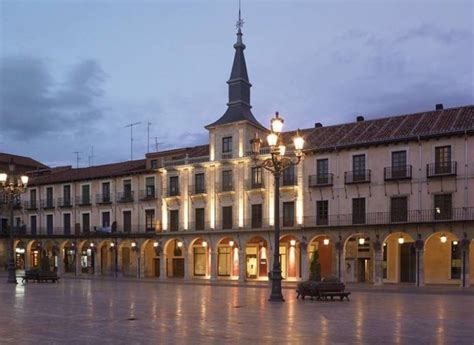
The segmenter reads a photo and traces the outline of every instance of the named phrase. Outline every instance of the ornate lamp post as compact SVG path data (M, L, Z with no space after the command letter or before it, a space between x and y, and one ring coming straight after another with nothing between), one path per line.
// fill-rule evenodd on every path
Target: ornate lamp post
M281 282L282 278L281 274L280 251L279 245L280 235L280 219L279 215L280 193L280 177L283 171L288 168L299 164L304 154L302 151L304 144L304 139L300 136L299 129L293 139L294 147L294 157L285 156L286 148L282 141L281 136L284 120L280 117L277 111L275 116L271 121L271 132L267 137L267 141L270 147L270 158L260 159L260 151L262 140L258 138L258 133L255 134L255 138L251 140L252 158L255 164L271 172L274 177L274 228L275 244L273 266L270 279L272 284L271 294L269 300L283 302L284 300L282 293Z
M25 192L28 181L28 176L15 174L15 166L12 160L9 166L9 173L0 173L0 194L6 199L10 214L9 225L9 235L8 258L8 278L7 282L16 284L16 267L14 253L14 230L13 228L14 216L13 212L15 199Z

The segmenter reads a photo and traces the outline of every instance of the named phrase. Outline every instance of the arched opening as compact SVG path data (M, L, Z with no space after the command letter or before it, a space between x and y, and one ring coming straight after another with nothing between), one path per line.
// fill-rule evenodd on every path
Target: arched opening
M263 280L268 280L269 260L268 242L264 238L260 236L255 236L248 241L246 245L245 252L245 256L246 278L250 280L254 280L258 279Z
M66 241L63 245L61 251L61 257L63 261L64 265L64 273L76 273L76 247L74 243L69 241Z
M370 283L373 282L374 257L372 240L366 233L352 234L345 242L344 247L344 255L345 259L344 266L344 282Z
M217 272L218 278L223 279L237 279L239 275L239 250L236 241L231 237L225 237L218 242L217 247Z
M382 275L384 282L393 283L416 283L416 258L415 239L405 232L396 232L388 235L383 242L383 248Z
M317 259L320 265L321 269L321 278L332 276L336 276L335 268L335 261L334 254L335 254L333 241L329 237L325 235L320 235L315 237L309 242L307 251L308 257L308 269L312 268L311 267L311 263L314 258L314 255L317 255Z
M117 259L116 243L112 241L105 240L98 246L100 249L100 265L101 275L110 276L115 276L118 264Z
M61 260L60 255L59 244L53 241L47 241L42 247L41 255L40 264L41 269L45 271L52 271L57 272L58 270L59 260Z
M280 260L282 275L283 279L291 281L292 280L296 280L300 277L301 269L300 244L298 239L294 236L290 235L285 235L280 240Z
M16 269L20 271L22 271L26 269L26 246L24 242L20 241L15 241L14 247L15 255L15 259Z
M461 276L462 254L461 244L457 236L448 231L449 232L437 232L428 237L425 242L424 255L424 262L425 284L459 284Z
M137 243L133 240L126 240L121 243L119 247L121 259L120 261L122 272L123 277L137 277L138 267L138 257L137 253L139 249Z
M184 244L182 240L174 239L168 241L165 247L166 257L167 262L166 263L166 271L167 277L171 277L182 278L184 277L185 266L184 255Z
M190 252L192 260L192 273L193 277L200 278L208 278L210 275L210 268L209 243L206 239L199 238L192 241L190 247Z
M87 240L80 245L80 258L81 272L79 273L85 274L89 274L93 275L94 274L96 257L95 252L96 248L94 243Z
M25 267L28 269L35 268L39 268L40 266L41 256L42 250L41 243L37 241L31 241L27 246L27 255L29 255L29 267Z
M151 240L146 240L142 246L142 253L144 269L144 276L149 278L154 277L160 277L160 264L159 247L159 243Z

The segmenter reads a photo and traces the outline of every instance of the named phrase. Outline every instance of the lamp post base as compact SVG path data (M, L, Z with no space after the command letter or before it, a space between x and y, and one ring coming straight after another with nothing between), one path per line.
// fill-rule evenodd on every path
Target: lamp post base
M17 284L16 275L16 270L14 264L14 263L9 262L8 265L8 276L7 283L16 284Z
M271 302L283 302L286 300L283 298L282 291L282 287L281 283L282 279L281 272L280 270L273 270L271 274L271 294L269 300Z

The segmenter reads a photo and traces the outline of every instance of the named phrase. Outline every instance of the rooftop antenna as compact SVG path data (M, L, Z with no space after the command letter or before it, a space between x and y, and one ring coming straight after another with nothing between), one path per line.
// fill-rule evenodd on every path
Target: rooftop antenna
M136 123L131 123L123 127L125 128L130 127L130 131L131 137L130 136L131 146L131 160L133 160L133 127L139 124L141 124L141 122L134 122Z
M152 124L153 123L149 122L147 124L147 153L149 153L150 141L150 127Z
M92 144L91 149L91 154L92 155L88 156L89 162L89 166L93 166L94 164L94 156L95 158L94 151L94 147Z
M80 155L82 152L80 151L76 151L72 153L76 154L76 168L79 168L79 161L81 160Z
M158 152L158 148L161 143L162 145L162 142L158 142L158 137L154 137L155 143L155 152Z

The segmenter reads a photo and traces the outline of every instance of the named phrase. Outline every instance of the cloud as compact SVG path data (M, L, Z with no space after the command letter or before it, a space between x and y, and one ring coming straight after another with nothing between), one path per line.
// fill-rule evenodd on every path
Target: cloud
M44 134L73 131L92 125L103 116L103 109L101 105L102 85L105 80L106 75L95 60L84 60L73 66L66 75L63 82L58 82L53 78L50 66L44 59L29 57L5 57L0 60L0 131L17 139L26 139L43 136Z

